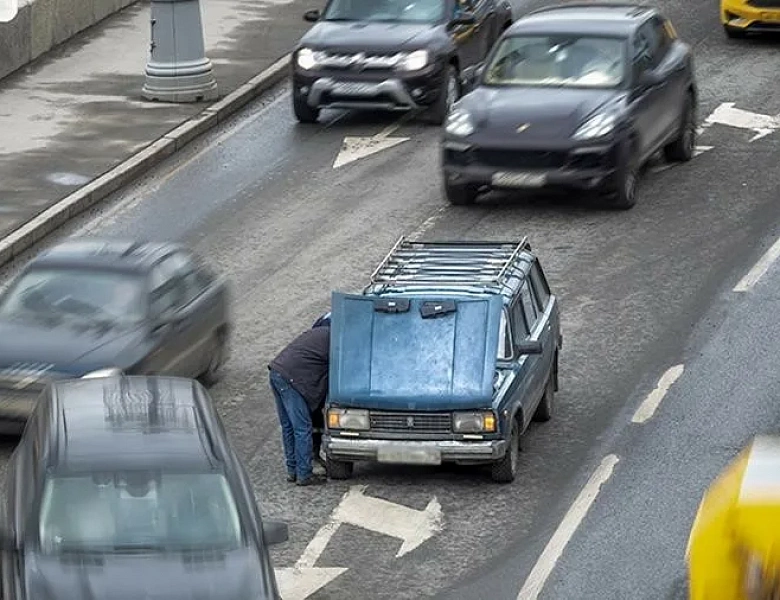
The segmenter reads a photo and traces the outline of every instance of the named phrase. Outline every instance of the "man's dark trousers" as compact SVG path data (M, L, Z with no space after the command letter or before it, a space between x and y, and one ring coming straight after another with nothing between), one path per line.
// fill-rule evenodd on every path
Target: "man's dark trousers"
M276 371L270 370L269 378L271 387L275 397L277 409L282 429L285 457L288 475L295 475L298 481L304 481L312 476L312 423L310 410L305 399Z

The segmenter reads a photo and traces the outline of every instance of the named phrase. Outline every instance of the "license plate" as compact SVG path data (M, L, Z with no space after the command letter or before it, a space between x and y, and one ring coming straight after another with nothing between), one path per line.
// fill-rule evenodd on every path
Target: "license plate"
M545 174L516 172L502 172L493 174L492 181L493 185L502 187L525 188L536 188L544 186L547 178Z
M335 84L331 91L334 94L350 96L367 96L376 95L376 84L356 83L341 83L339 84Z
M417 448L401 445L394 446L383 446L378 449L377 461L382 463L403 464L432 465L441 465L441 455L439 450L435 448Z

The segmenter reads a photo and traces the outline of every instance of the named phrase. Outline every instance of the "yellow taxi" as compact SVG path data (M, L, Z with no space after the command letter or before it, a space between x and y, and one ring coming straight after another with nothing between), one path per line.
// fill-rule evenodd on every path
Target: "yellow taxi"
M720 0L720 14L722 24L727 35L731 38L744 37L749 33L774 32L780 33L780 0Z

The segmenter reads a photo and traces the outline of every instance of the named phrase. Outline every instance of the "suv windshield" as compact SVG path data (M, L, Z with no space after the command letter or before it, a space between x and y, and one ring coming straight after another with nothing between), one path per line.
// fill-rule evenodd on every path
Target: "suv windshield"
M624 78L626 53L625 40L620 38L570 35L552 35L534 36L516 35L504 39L494 54L485 72L484 83L490 85L614 88L620 85Z
M426 23L439 21L443 18L445 9L445 0L332 0L328 5L322 18L327 21L375 21L398 22L419 22Z
M55 269L33 269L22 275L0 302L0 316L8 317L35 314L49 317L68 316L118 323L136 322L143 318L144 306L144 289L143 280L135 275L103 270L91 270L71 268Z
M129 471L53 477L46 482L39 522L39 534L42 551L49 554L73 551L98 552L147 551L155 552L185 550L236 549L244 544L238 512L227 481L220 473L174 473L143 471Z

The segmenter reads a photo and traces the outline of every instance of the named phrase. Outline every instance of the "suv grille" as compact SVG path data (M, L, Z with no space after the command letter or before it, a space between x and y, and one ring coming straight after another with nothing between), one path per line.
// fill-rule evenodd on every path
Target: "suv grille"
M475 162L495 167L510 168L550 169L563 167L566 163L568 154L563 152L525 150L476 149L474 153Z
M780 8L780 0L748 0L747 3L751 6L758 8Z
M436 433L448 433L452 431L452 418L450 413L423 413L401 412L372 412L370 414L370 423L371 429L376 431L395 432Z

